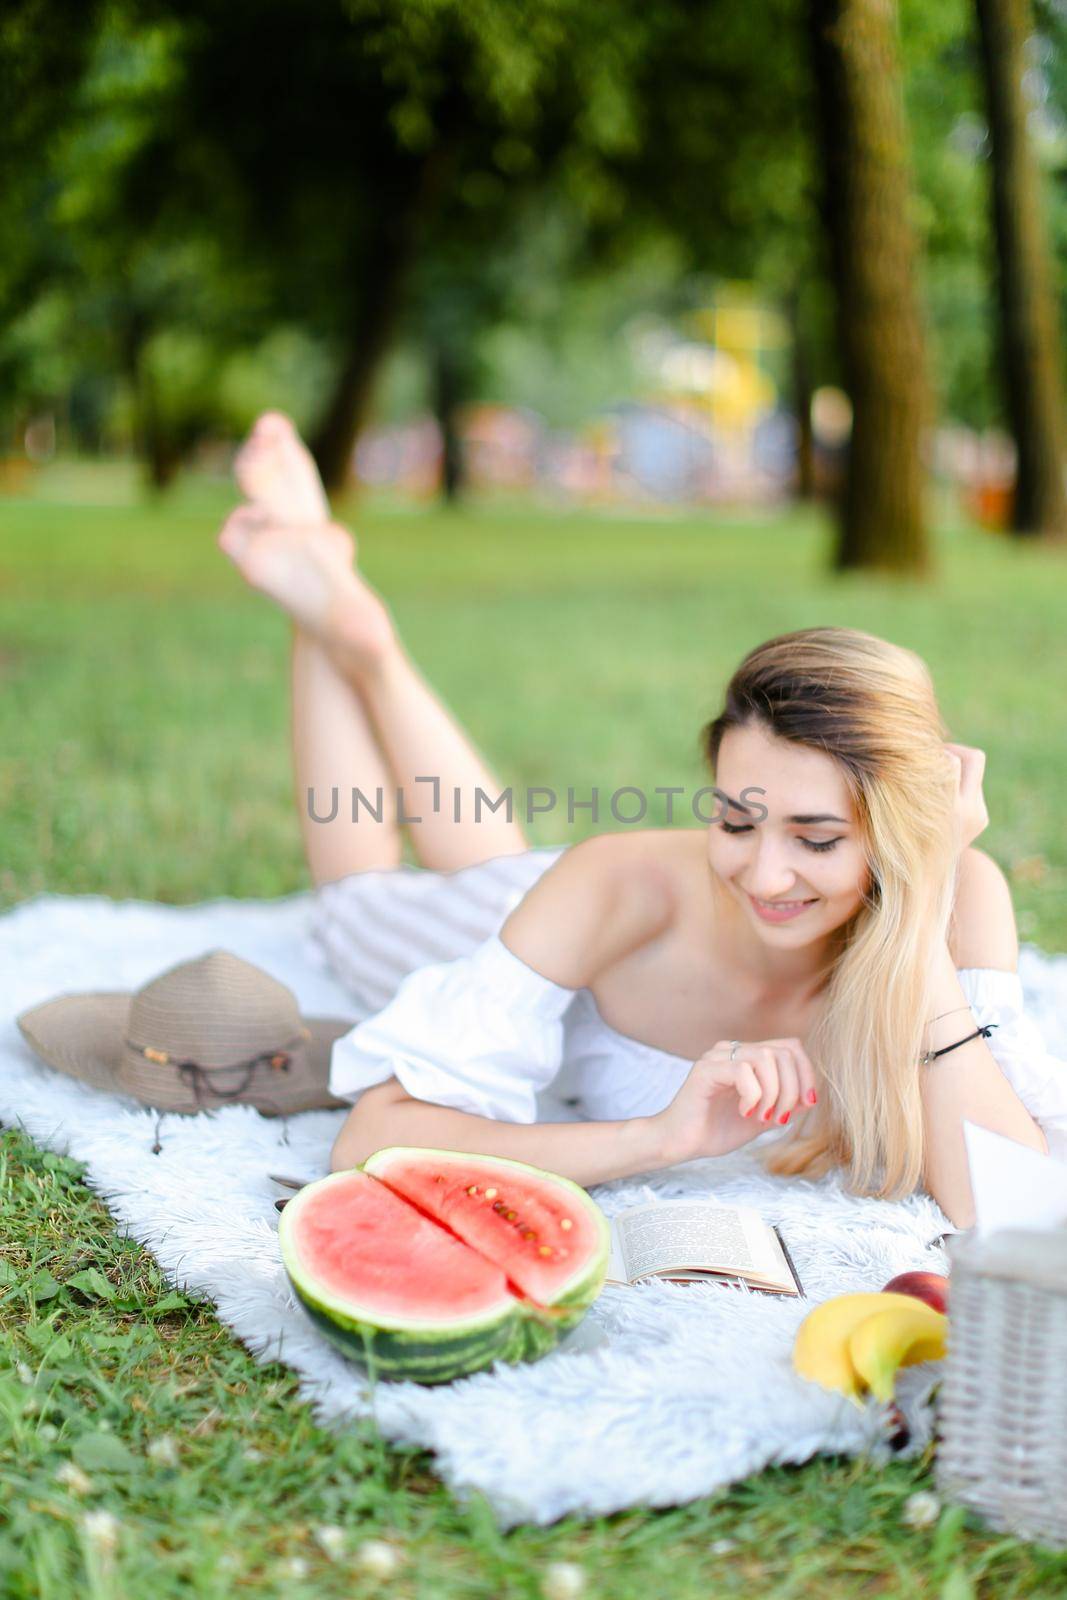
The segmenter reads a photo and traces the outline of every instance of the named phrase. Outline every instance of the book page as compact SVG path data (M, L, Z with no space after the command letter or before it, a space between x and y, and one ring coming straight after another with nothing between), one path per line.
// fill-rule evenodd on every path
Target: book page
M609 1219L610 1250L605 1282L628 1285L629 1281L622 1249L617 1219Z
M780 1269L780 1252L772 1252L760 1233L770 1232L758 1215L743 1208L730 1208L703 1201L674 1200L631 1209L616 1218L621 1253L629 1280L649 1273L675 1269L760 1273Z
M670 1269L657 1275L676 1282L708 1281L709 1277L722 1277L727 1280L739 1279L756 1288L767 1288L778 1292L803 1296L804 1292L784 1251L776 1231L772 1229L770 1241L774 1262L764 1270L745 1270L735 1273L714 1273L709 1269Z

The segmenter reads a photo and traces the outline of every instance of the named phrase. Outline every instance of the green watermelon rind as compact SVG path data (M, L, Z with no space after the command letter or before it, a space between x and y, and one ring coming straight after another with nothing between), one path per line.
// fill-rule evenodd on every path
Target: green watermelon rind
M386 1167L390 1159L400 1158L459 1164L466 1162L509 1168L540 1183L548 1183L568 1191L576 1203L592 1220L599 1236L599 1248L564 1283L548 1305L558 1310L574 1308L578 1314L571 1320L563 1319L562 1331L575 1324L598 1295L605 1281L611 1244L608 1220L602 1210L584 1188L566 1177L512 1158L478 1153L393 1146L377 1150L363 1162L359 1169L383 1181L375 1164Z
M300 1295L304 1309L315 1326L342 1354L366 1370L372 1379L438 1384L469 1376L500 1360L511 1363L525 1359L526 1340L521 1326L525 1320L516 1309L478 1335L441 1339L424 1344L398 1333L352 1319L342 1324L304 1295Z
M499 1361L509 1364L534 1361L550 1352L563 1335L579 1324L599 1294L606 1277L610 1240L607 1218L585 1190L571 1180L510 1158L409 1147L388 1147L373 1154L360 1167L331 1174L300 1190L280 1213L279 1240L284 1267L297 1299L317 1329L344 1355L368 1372L372 1380L413 1381L423 1384L441 1384L472 1375ZM397 1319L368 1306L362 1316L350 1297L343 1302L323 1289L298 1259L293 1237L302 1207L301 1200L331 1181L344 1179L355 1169L377 1178L372 1165L376 1159L399 1156L477 1161L509 1166L542 1182L547 1180L573 1192L576 1199L594 1217L601 1246L546 1307L508 1292L497 1308L448 1321L422 1318L407 1312Z

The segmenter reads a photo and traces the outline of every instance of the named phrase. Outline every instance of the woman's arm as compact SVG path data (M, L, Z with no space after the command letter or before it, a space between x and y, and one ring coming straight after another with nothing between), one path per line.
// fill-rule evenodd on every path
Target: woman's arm
M1014 1091L982 1036L919 1069L922 1075L926 1154L923 1183L957 1228L971 1227L975 1218L962 1125L966 1119L1043 1153L1049 1151L1045 1136ZM937 1050L974 1031L975 1023L957 973L957 967L1016 969L1018 948L1010 891L1002 872L989 856L973 848L964 850L950 939L941 952L933 988L931 1018L937 1018L926 1030L926 1049Z
M510 1157L568 1177L583 1187L648 1172L669 1164L669 1158L663 1153L661 1124L647 1117L611 1121L523 1124L502 1121L424 1102L407 1095L394 1078L365 1092L343 1126L331 1153L331 1172L356 1166L377 1150L397 1144Z

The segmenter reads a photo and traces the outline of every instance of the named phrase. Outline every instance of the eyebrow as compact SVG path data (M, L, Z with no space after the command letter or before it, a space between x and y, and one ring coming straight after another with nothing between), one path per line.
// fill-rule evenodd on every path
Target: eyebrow
M836 823L846 826L850 825L847 820L830 814L804 814L791 816L785 819L789 823L805 825L812 825L827 822ZM745 815L754 816L756 812L751 808L745 806L720 790L730 806Z

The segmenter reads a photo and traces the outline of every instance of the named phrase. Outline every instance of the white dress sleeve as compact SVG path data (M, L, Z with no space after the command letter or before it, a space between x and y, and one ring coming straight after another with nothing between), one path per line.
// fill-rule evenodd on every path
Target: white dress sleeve
M958 968L958 977L979 1026L997 1024L985 1042L1024 1106L1045 1132L1051 1157L1067 1162L1067 1062L1051 1056L1036 1022L1026 1014L1021 979L1018 973L998 969Z
M537 1093L555 1078L562 1064L564 1034L562 1016L579 991L562 987L525 964L494 933L466 957L420 967L406 976L388 1004L333 1043L328 1087L335 1096L355 1101L364 1089L395 1076L405 1090L417 1099L499 1120L530 1124L537 1120Z

